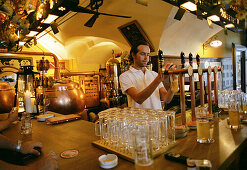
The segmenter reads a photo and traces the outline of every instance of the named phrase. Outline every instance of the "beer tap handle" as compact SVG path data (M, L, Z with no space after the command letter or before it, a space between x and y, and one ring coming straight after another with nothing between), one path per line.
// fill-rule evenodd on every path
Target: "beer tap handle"
M189 57L189 63L192 68L193 66L193 56L190 52Z
M181 63L183 69L184 67L185 61L185 57L184 52L181 52L180 56L181 58Z
M162 71L162 68L164 68L164 61L163 52L164 51L160 50L158 52L159 66Z
M197 53L196 58L197 64L199 67L200 63L200 57Z
M159 66L159 67L162 74L162 81L164 81L164 76L165 74L168 75L168 71L165 71L164 65L165 65L163 53L163 51L161 50L158 51Z

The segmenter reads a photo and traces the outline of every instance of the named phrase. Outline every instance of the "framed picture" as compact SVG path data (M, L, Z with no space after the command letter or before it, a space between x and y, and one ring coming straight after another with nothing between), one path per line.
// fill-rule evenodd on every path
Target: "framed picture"
M118 28L121 33L127 41L131 47L132 46L137 42L140 41L145 41L149 44L150 48L150 51L153 52L155 51L154 47L149 39L138 22L136 21L138 20L134 20L119 27Z
M33 61L32 57L15 57L9 56L11 57L6 57L0 56L0 80L5 81L10 83L10 85L14 87L17 75L16 76L16 72L20 71L21 66L26 66L33 65Z

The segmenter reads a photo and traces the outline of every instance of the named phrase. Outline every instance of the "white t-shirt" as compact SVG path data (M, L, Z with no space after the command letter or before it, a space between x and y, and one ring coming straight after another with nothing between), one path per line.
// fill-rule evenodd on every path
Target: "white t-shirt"
M138 70L132 67L130 67L130 69L120 75L120 82L121 88L123 93L127 95L128 102L128 106L130 107L139 108L160 109L162 109L160 98L159 90L161 87L165 87L163 85L163 83L160 83L158 87L155 90L150 97L145 100L142 104L139 104L132 99L129 95L125 93L128 88L134 87L136 88L138 92L140 92L144 89L157 77L158 73L147 69L145 70L145 74L141 71L143 70Z

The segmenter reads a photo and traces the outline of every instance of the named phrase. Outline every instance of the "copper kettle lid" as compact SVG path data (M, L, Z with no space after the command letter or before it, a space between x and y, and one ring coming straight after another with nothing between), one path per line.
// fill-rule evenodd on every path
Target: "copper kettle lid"
M0 91L3 91L12 90L12 89L9 83L4 81L1 81L0 79Z
M52 90L57 91L61 91L70 90L77 89L79 88L79 84L69 80L60 80L51 87L53 88L48 88L47 91L54 91Z

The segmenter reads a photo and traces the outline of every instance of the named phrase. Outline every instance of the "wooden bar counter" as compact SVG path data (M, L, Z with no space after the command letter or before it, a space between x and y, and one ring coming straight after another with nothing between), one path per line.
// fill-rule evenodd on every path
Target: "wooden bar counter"
M20 139L27 140L31 139L37 141L43 142L42 155L47 155L50 151L54 151L58 156L59 169L64 170L72 169L73 170L82 169L89 170L100 169L98 161L98 157L107 152L94 147L91 142L99 139L94 135L94 124L90 122L82 120L78 120L62 124L54 125L48 125L44 122L37 122L37 120L32 120L33 126L33 131L32 135L23 137L20 133L20 122L11 126L10 128L2 132L2 134L12 139ZM187 137L177 140L177 145L173 148L170 151L195 159L207 159L211 161L212 165L212 169L227 169L232 162L238 158L239 158L240 152L247 148L247 126L243 125L243 128L237 131L226 128L227 124L226 119L218 121L218 119L214 121L212 131L215 142L211 144L200 144L196 142L196 131L189 131ZM185 165L184 165L166 160L163 154L155 159L155 168L159 170L173 170L187 169ZM127 170L135 169L134 164L123 159L119 158L118 165L113 169L129 169ZM79 151L79 155L70 159L65 159L60 157L60 153L69 149L76 149Z

